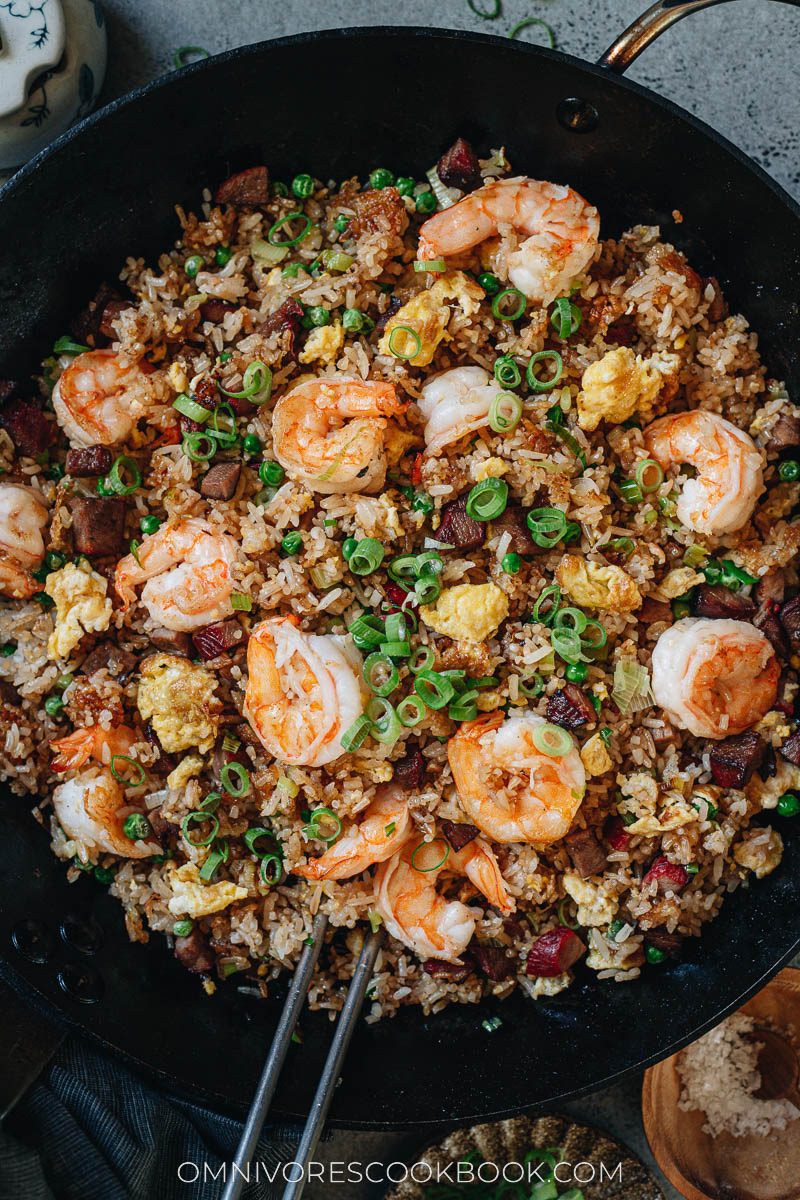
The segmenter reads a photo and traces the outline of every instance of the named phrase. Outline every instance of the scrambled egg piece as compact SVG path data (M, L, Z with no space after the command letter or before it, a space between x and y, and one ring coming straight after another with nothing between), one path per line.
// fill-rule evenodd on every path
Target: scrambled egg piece
M341 324L333 324L314 328L309 333L304 347L299 356L299 362L305 364L318 360L328 364L335 363L343 347L345 338L344 330Z
M205 884L200 878L198 868L194 862L187 862L179 868L171 870L169 881L173 893L168 902L168 908L174 916L187 916L194 919L212 914L220 911L235 901L247 897L247 890L229 881Z
M635 355L629 347L618 347L587 367L582 378L582 389L577 398L578 423L584 431L594 431L602 420L618 425L630 418L636 411L648 416L663 384L662 374L652 364Z
M529 981L526 989L535 999L541 995L552 996L569 987L572 981L572 975L570 971L554 976L539 976Z
M146 659L142 666L137 702L139 712L145 721L150 720L165 752L175 753L196 745L202 753L208 751L214 744L218 724L214 694L216 679L212 673L182 657L165 653L159 653Z
M456 640L477 643L483 642L495 632L503 620L508 616L509 602L504 592L495 584L491 582L484 584L461 584L443 590L434 605L420 607L420 615L427 625L435 631Z
M672 792L666 794L663 798L665 802L658 812L641 816L626 828L626 832L633 835L648 836L657 836L667 831L682 827L698 820L699 816L697 810L687 805L678 793Z
M473 471L473 476L477 483L489 478L501 478L509 469L509 465L505 461L498 457L493 456L478 464Z
M415 366L425 366L430 363L437 347L444 337L452 313L446 301L451 300L457 301L467 316L474 315L478 310L484 295L483 290L465 274L459 271L452 271L444 274L429 288L417 294L397 311L387 323L378 346L379 354L392 354L389 344L393 330L399 326L405 326L414 330L420 341L419 350L408 360ZM409 335L398 334L391 344L404 355L412 353L415 347L414 339Z
M685 594L691 588L705 583L705 578L689 566L670 570L660 584L655 594L656 598L663 599L669 601Z
M402 429L394 422L390 421L387 425L384 434L384 450L389 468L394 469L400 460L411 448L420 444L419 435L411 431Z
M592 929L588 937L589 953L585 961L587 966L598 971L612 969L619 970L628 970L640 965L645 960L641 945L635 939L632 943L629 939L621 943L608 942L596 929Z
M617 910L618 898L610 895L602 884L598 885L588 880L584 880L577 872L567 871L563 877L563 884L569 896L578 904L577 921L581 926L607 926L613 920Z
M563 556L556 568L555 576L558 583L578 605L616 612L629 612L638 609L642 603L642 598L635 580L620 567L589 562L582 558L568 554Z
M187 782L201 773L205 762L201 756L192 754L182 759L170 774L166 778L166 786L173 790L179 790L184 787Z
M581 748L580 756L587 774L592 777L600 776L611 770L613 766L613 761L599 732L588 739Z
M65 659L79 642L86 632L102 632L108 628L112 611L112 602L107 596L107 580L93 571L87 561L83 560L79 566L69 562L61 569L47 575L45 589L55 602L56 608L55 627L48 641L47 653L50 659Z
M747 832L742 841L734 847L733 856L738 864L755 873L756 878L760 879L772 872L780 863L783 853L783 840L778 832L768 827L760 827ZM766 833L770 834L768 840L755 845L755 839Z
M176 393L184 393L188 391L189 387L189 381L182 364L176 361L170 364L167 374L170 385Z

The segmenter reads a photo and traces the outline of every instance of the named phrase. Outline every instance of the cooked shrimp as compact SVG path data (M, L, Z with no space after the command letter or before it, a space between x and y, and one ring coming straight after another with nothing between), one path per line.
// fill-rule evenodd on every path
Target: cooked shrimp
M107 730L96 724L95 726L77 728L70 734L50 742L51 748L57 752L57 757L51 762L51 769L56 772L78 769L91 758L103 765L109 766L114 755L129 755L132 746L144 736L128 726L122 725Z
M700 737L723 738L741 733L759 721L771 709L776 698L780 669L773 647L764 634L748 622L724 619L687 618L679 621L660 635L652 654L652 689L656 702L672 722Z
M423 386L418 406L425 419L425 437L427 453L438 456L447 445L489 424L490 408L495 397L506 395L504 389L480 366L462 366L444 372L436 376Z
M448 900L438 893L436 883L443 872L454 872L467 876L492 904L506 914L514 911L515 903L508 891L491 848L479 837L457 853L451 851L443 858L443 838L427 844L412 836L399 853L377 868L375 882L375 906L390 934L423 958L432 957L457 964L472 937L479 912L457 900Z
M131 553L118 562L115 575L115 587L127 610L135 597L134 588L147 580L140 597L153 620L173 631L189 631L226 618L234 612L229 598L234 587L232 568L236 560L237 545L231 536L215 531L205 520L198 518L182 518L175 524L167 524L143 539L135 557Z
M74 445L86 447L96 444L108 446L125 441L130 437L137 420L146 411L149 392L145 374L138 365L122 366L113 350L103 349L90 351L77 355L62 373L53 390L52 400L58 423Z
M398 400L392 384L340 376L306 380L288 391L276 404L271 422L275 456L293 477L319 493L378 491L383 486L386 473L384 442L387 418L404 412L406 404Z
M420 261L463 254L479 244L504 232L503 227L508 226L525 240L499 253L495 265L499 271L505 261L509 280L529 298L545 306L567 290L570 284L591 262L597 245L600 221L598 211L570 187L521 177L487 183L455 204L429 218L421 227L418 254Z
M340 636L308 634L300 631L291 617L265 619L253 629L248 642L247 665L249 676L245 698L244 714L267 750L279 761L295 765L321 766L344 754L341 738L363 709L359 667L346 640Z
M747 522L763 489L761 455L750 436L716 413L700 410L664 416L644 429L644 442L649 452L663 468L686 462L697 469L697 476L684 482L676 507L676 515L684 526L704 534L719 535L737 531Z
M448 743L448 756L459 798L472 821L495 841L502 843L520 842L542 844L554 843L567 833L585 794L585 769L575 745L559 756L548 755L534 743L534 731L548 724L543 717L530 713L504 718L501 713L495 712L464 723Z
M9 483L0 486L0 594L16 599L29 598L43 586L35 580L30 572L40 566L44 557L44 545L42 530L47 523L49 514L44 499L38 491L30 486Z
M410 826L407 795L397 784L387 784L379 789L375 798L356 822L322 856L296 868L294 873L313 880L349 878L362 872L376 863L384 862L400 848L408 837Z
M141 858L163 853L158 841L131 840L123 833L124 817L118 814L127 805L122 788L107 768L94 768L58 785L53 792L53 805L56 817L67 837L81 843L84 850L79 856L85 861L92 853L110 853L129 858Z

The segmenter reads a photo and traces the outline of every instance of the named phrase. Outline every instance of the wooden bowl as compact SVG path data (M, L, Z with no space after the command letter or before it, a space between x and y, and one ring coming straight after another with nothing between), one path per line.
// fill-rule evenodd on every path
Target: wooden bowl
M645 1072L642 1099L644 1128L653 1154L664 1175L687 1200L800 1200L800 1119L766 1137L751 1135L736 1137L724 1132L714 1139L703 1131L706 1115L698 1111L683 1111L677 1107L681 1086L674 1055ZM800 970L787 968L739 1010L758 1021L769 1022L799 1049L798 1036L800 1029Z

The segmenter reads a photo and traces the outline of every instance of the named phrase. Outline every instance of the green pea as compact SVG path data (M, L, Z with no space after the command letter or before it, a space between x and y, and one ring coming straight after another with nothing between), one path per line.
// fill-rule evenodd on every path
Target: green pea
M56 571L63 567L66 561L65 556L55 551L50 551L46 556L45 561L48 567L52 571Z
M272 192L274 196L284 198L289 196L289 189L285 183L281 181L276 181L272 183Z
M285 474L284 469L281 464L273 460L266 460L260 465L258 474L261 481L266 485L272 487L280 486L284 479Z
M97 479L96 490L99 496L104 497L109 497L115 494L112 489L109 488L105 477L101 476Z
M8 642L0 646L0 656L4 657L9 657L15 653L17 647L16 643Z
M361 330L364 324L364 316L359 309L350 308L345 310L342 317L342 325L345 331L350 332L357 332Z
M795 481L800 475L800 463L796 460L786 460L780 464L778 472L782 481Z
M67 672L61 675L57 679L54 686L57 691L62 692L75 680L75 674Z
M231 248L227 246L220 245L216 247L215 256L215 260L218 266L224 267L230 260L232 258L233 252Z
M351 219L343 214L339 214L336 218L333 224L333 229L340 234L345 232Z
M800 811L800 799L795 793L787 792L782 795L777 802L776 810L779 816L790 818L797 815Z
M432 192L424 192L416 197L416 211L421 214L429 214L435 211L437 204L436 198Z
M116 873L114 869L99 866L94 869L94 878L100 883L107 886L112 882Z
M521 558L517 553L511 552L504 556L501 563L501 567L504 573L510 574L514 574L518 573L521 567Z
M262 449L262 443L259 437L254 434L247 434L243 439L243 451L249 456L253 457L259 454Z
M671 605L674 618L676 621L682 619L691 615L691 607L690 602L686 599L681 597L673 600Z
M189 919L184 919L175 923L173 927L173 934L178 937L186 937L192 932L193 926L193 921Z
M294 194L299 198L304 199L310 197L314 191L314 180L309 174L299 174L292 180L291 189Z
M382 189L393 185L395 181L395 176L390 170L383 168L377 168L370 173L368 182L370 186L375 189Z
M488 295L494 295L500 289L500 282L494 273L486 272L478 275L478 283Z
M400 176L396 181L396 185L401 196L407 196L411 195L416 185L414 180L412 178Z
M302 548L303 542L302 534L298 531L293 531L284 536L281 543L282 550L288 556L293 556Z
M53 717L57 717L64 706L64 702L61 696L57 695L51 695L46 700L44 706L46 712Z
M204 265L204 259L199 255L193 255L186 259L184 266L185 272L188 278L194 279L199 271Z
M307 309L307 314L313 326L318 327L326 326L330 320L330 311L323 306L315 306Z
M154 533L159 529L161 522L157 516L150 514L140 518L140 528L142 533L146 535L150 535Z
M578 683L582 682L586 679L588 669L585 663L579 662L574 664L570 664L565 671L565 676L569 681Z
M648 963L655 965L663 963L667 957L666 952L655 946L649 945L645 947L645 956Z
M133 813L126 818L123 824L123 832L127 838L133 841L146 839L151 833L152 829L150 822L143 814Z
M345 539L342 545L342 553L346 560L348 561L357 546L358 542L356 538L351 537L346 539Z

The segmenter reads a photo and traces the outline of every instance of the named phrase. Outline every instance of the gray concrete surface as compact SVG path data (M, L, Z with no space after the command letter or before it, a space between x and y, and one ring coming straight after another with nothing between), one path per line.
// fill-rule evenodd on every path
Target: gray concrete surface
M472 13L466 0L314 0L288 4L274 0L103 0L109 23L109 70L102 97L107 101L172 68L172 54L176 47L195 44L216 53L241 44L297 32L354 25L414 24L505 33L524 16L539 16L554 28L559 50L594 60L647 4L647 0L502 0L504 10L498 20L484 21ZM740 146L795 195L800 196L800 95L795 74L800 56L800 10L767 0L736 0L686 19L646 52L630 72L631 77L689 109ZM642 1078L635 1078L564 1108L576 1117L607 1128L654 1166L641 1127L639 1100ZM350 1134L338 1131L319 1151L321 1160L391 1161L402 1153L415 1154L426 1140L415 1135ZM341 1185L323 1189L311 1185L306 1194L316 1200L327 1194L338 1200L371 1200L381 1194L381 1187ZM669 1200L678 1200L678 1193L659 1176ZM533 28L522 35L541 40L541 31ZM488 8L493 0L476 0Z

